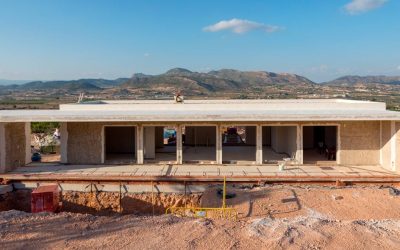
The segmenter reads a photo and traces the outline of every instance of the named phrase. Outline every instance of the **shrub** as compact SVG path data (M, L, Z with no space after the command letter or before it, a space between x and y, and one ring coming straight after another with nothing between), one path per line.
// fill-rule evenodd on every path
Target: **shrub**
M32 122L31 125L31 129L32 133L46 133L46 134L54 132L55 129L60 127L60 123L58 122Z

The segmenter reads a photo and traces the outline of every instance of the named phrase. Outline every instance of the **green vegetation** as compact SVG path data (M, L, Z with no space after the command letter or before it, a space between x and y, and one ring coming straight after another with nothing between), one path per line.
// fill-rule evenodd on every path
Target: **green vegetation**
M32 133L46 133L46 134L54 132L55 129L60 127L60 123L58 122L32 122L31 125L31 129Z

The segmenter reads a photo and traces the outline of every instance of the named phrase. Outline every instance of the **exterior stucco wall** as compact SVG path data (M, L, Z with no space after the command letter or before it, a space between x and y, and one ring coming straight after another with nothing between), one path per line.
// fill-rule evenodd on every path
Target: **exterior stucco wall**
M26 132L25 123L8 123L4 125L5 149L4 161L5 166L2 166L3 171L7 172L12 170L17 167L24 166L26 162L26 155L27 146L31 146L27 144L26 135L25 137Z
M380 164L380 121L368 121L362 122L345 122L341 123L340 130L340 164L349 165L376 165Z
M276 122L262 124L266 126L271 125L324 125L331 126L336 124L339 125L339 148L338 155L339 163L345 165L376 165L380 164L380 121L335 122L320 122L316 121L314 122L289 123L285 122L280 123ZM68 123L68 147L67 151L68 157L68 163L73 164L98 164L102 163L103 145L102 139L103 125L137 125L134 123L108 123L94 122L92 123ZM400 135L397 139L397 152L400 152ZM295 133L290 133L293 138L295 143ZM395 126L400 129L400 124L398 121ZM213 125L204 123L203 125ZM219 123L223 125L227 123ZM395 164L400 164L399 161Z
M67 129L68 131L68 145L67 147L68 163L73 164L98 164L102 163L103 146L102 143L103 123L68 123Z

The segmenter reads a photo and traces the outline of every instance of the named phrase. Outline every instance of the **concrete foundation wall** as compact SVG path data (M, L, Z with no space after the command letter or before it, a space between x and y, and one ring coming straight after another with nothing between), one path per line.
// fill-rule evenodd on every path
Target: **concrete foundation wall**
M340 150L339 152L340 164L357 165L376 165L380 164L380 121L362 121L360 122L345 122L341 123L340 128Z

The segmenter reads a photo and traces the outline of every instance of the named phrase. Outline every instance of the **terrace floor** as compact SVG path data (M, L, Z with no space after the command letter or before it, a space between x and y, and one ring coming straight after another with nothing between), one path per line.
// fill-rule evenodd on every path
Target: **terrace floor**
M387 181L400 182L400 173L390 171L378 166L353 166L325 165L321 166L313 165L306 165L286 166L284 170L280 171L278 165L196 165L192 164L176 165L169 164L161 165L151 164L153 165L65 165L54 163L35 163L24 167L20 167L13 171L0 175L5 180L46 180L69 181L77 180L82 181L148 181L152 180L163 181L178 181L182 180L201 181L221 180L225 176L232 181L314 181L341 181Z

